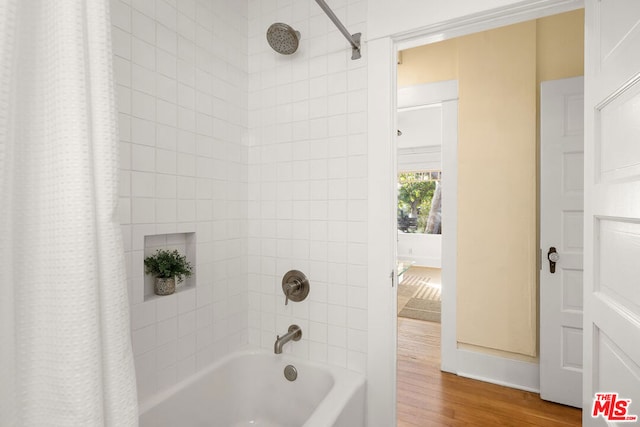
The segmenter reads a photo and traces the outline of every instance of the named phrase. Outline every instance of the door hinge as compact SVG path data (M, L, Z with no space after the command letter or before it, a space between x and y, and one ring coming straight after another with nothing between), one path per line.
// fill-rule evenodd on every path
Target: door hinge
M394 286L395 288L395 272L393 269L390 274L391 282L392 289Z
M541 270L542 270L542 263L543 265L542 258L543 255L542 248L539 248L539 254L537 262L538 262L538 269Z

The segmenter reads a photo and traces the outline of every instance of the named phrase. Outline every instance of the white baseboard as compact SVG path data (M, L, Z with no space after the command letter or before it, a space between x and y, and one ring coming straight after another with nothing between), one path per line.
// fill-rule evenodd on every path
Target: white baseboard
M540 388L539 377L539 364L510 359L471 351L458 349L457 352L457 374L460 376L496 384L509 387L532 392L539 393Z

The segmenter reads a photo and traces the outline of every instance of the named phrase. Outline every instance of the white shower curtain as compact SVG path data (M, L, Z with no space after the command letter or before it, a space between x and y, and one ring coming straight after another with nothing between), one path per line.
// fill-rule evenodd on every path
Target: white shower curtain
M0 0L0 363L0 426L137 426L136 386L130 338L129 315L123 247L116 215L118 162L116 117L111 68L111 48L108 0Z

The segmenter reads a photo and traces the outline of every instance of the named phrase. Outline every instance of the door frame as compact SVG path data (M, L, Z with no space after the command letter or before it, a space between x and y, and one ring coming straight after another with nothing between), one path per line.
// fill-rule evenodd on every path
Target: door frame
M368 291L367 418L371 427L396 425L397 306L396 283L396 204L395 195L397 155L395 151L397 134L397 63L398 51L513 24L583 8L584 0L526 0L512 5L454 19L425 27L371 40L367 42L368 60L368 171L377 171L368 175ZM458 359L465 357L457 351L457 341L452 343L444 343L443 348L454 348L453 354L445 354L447 369L458 373Z

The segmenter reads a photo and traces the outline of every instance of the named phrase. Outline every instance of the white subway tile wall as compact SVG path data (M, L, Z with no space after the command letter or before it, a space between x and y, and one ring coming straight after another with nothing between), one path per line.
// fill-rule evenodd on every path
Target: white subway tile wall
M248 250L249 282L248 286L249 342L271 350L277 334L285 333L290 324L298 324L304 333L301 341L285 345L284 350L305 358L365 372L367 345L367 155L366 147L367 101L366 42L363 48L363 58L352 62L350 45L314 1L285 0L250 0L248 12L249 91ZM273 22L285 22L301 33L300 47L294 55L284 56L272 51L265 39L266 30ZM351 33L365 32L366 0L331 0L328 4ZM281 286L282 277L290 269L302 270L308 277L312 287L306 301L286 305Z
M248 271L247 267L248 157L247 130L248 120L248 4L244 1L208 0L111 0L113 46L121 144L120 177L120 216L125 244L131 306L132 334L140 400L165 389L248 341ZM168 234L167 239L182 233L195 233L197 286L169 296L145 298L143 261L145 236ZM177 242L167 241L167 246L176 246Z

